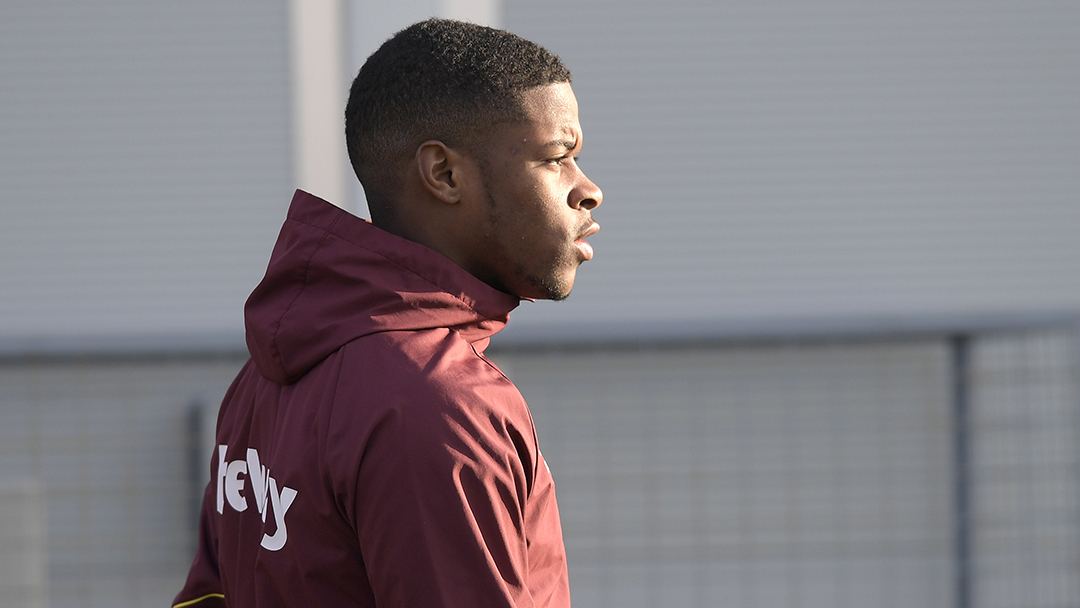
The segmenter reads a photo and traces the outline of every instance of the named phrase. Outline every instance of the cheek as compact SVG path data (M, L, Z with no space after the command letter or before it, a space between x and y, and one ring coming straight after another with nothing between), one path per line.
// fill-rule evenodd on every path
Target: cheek
M550 233L557 229L560 222L556 207L548 198L544 196L545 192L538 188L531 188L527 190L517 192L515 196L510 197L504 202L510 207L505 211L506 218L514 225L517 232L517 237L527 240L543 240L549 238Z
M564 248L573 229L568 205L558 197L560 177L554 176L541 176L531 180L522 180L512 185L505 182L498 183L491 191L499 230L507 232L501 236L503 241L529 250L530 255L548 259Z
M560 255L572 239L568 238L569 233L566 223L565 218L560 215L557 208L548 204L539 204L534 209L525 228L534 234L533 240L536 247L545 250L539 253L545 257L550 257L554 255Z

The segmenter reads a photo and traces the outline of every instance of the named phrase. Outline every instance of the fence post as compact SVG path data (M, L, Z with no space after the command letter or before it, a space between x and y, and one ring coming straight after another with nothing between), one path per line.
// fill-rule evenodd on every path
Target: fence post
M972 608L972 486L970 460L970 432L971 428L970 411L971 384L970 335L960 334L951 337L954 439L955 525L956 608Z
M188 406L186 420L186 448L188 512L189 524L192 533L190 537L196 543L192 553L197 549L198 530L203 496L206 486L205 478L209 475L204 471L208 465L208 460L202 446L206 441L204 434L205 420L205 406L201 400L196 399Z

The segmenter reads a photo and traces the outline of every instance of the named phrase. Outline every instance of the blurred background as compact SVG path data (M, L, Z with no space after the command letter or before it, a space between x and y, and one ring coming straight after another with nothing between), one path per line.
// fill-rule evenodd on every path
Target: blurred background
M363 195L345 158L341 116L350 80L368 54L397 29L434 14L507 28L550 48L572 68L586 142L579 162L605 192L594 260L583 266L572 298L562 303L524 303L489 351L529 400L559 494L576 607L1080 607L1080 30L1080 3L1044 0L944 3L925 0L826 1L468 0L303 0L223 3L48 0L0 6L0 606L169 606L194 555L196 509L207 478L216 405L245 358L242 303L261 277L294 188L301 187L366 217Z

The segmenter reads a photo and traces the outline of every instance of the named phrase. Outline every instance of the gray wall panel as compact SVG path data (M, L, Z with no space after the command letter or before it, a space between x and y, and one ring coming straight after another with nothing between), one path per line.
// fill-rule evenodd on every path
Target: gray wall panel
M242 331L241 309L245 296L260 277L291 193L287 33L285 4L142 3L114 2L5 3L0 15L0 167L0 293L0 340L76 335Z
M526 306L514 319L519 328L592 319L786 319L844 315L960 314L1080 308L1080 98L1080 4L1000 1L958 5L923 2L686 2L604 1L530 3L506 0L505 25L561 54L574 72L586 142L580 163L605 191L606 201L596 214L604 228L595 238L597 258L583 267L574 297L560 306Z

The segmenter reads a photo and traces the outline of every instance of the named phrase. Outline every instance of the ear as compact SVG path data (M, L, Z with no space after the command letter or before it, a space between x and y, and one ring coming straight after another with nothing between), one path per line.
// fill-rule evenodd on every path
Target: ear
M437 199L448 204L455 204L461 199L461 182L464 159L461 154L437 140L430 140L423 143L418 147L416 155L416 165L420 175L421 182L426 190Z

